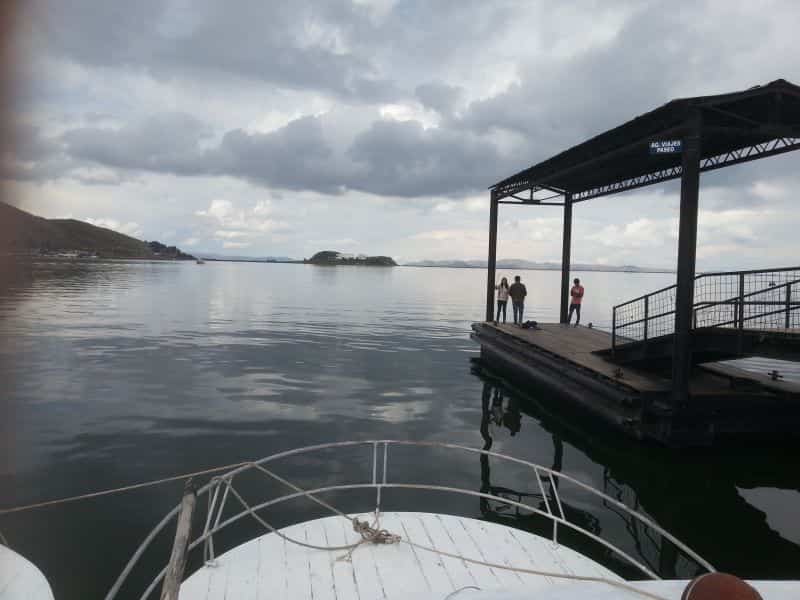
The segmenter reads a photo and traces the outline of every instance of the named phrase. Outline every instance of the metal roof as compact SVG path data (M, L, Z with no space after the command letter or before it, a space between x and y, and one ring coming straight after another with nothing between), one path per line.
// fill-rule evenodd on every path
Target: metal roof
M650 142L681 139L697 130L701 140L701 172L793 150L800 148L800 87L782 79L767 84L734 93L677 99L605 132L499 182L491 188L497 200L511 196L522 202L537 203L533 193L542 189L570 193L573 203L681 177L681 153L650 154ZM524 192L530 192L530 198L516 196Z

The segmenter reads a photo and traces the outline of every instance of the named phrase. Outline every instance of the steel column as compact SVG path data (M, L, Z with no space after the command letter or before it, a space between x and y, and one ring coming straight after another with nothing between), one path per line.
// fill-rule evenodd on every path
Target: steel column
M745 314L745 274L740 272L738 285L739 291L738 314L737 328L738 332L737 337L737 353L741 355L743 350L743 333Z
M496 260L498 217L498 200L494 189L490 194L489 246L488 249L487 274L486 307L486 321L494 321L494 307L496 268Z
M677 276L675 316L675 328L672 367L673 393L672 406L676 409L689 400L689 381L691 372L692 318L694 299L694 288L697 233L700 161L700 145L699 122L695 121L691 131L683 140L681 191L679 225Z
M562 244L562 263L561 286L560 319L560 323L567 323L568 318L569 298L570 259L571 249L572 209L572 195L568 192L564 194L564 214Z

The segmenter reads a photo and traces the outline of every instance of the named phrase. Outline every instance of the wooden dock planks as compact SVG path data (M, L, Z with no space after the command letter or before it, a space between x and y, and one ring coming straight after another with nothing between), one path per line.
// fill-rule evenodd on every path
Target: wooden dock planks
M610 379L618 380L640 392L667 392L672 388L669 380L654 374L628 367L622 368L622 378L616 377L619 366L594 353L595 351L607 349L611 346L611 335L604 331L582 327L573 327L560 324L540 324L538 329L524 329L514 325L494 325L485 322L484 327L496 330L539 349Z

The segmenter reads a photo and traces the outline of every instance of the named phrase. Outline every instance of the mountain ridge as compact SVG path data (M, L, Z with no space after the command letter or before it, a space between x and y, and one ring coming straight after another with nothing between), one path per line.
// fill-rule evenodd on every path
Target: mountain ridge
M609 265L578 263L572 263L569 268L573 271L601 271L610 272L673 273L674 269L654 267L645 267L633 265ZM456 260L427 260L408 262L404 262L402 266L440 268L474 268L487 269L487 260ZM496 262L496 269L561 270L561 263L531 261L523 259L503 259Z
M0 201L0 251L16 254L33 254L46 255L56 253L86 253L103 258L129 258L194 260L193 256L184 253L174 246L168 246L155 241L146 242L107 228L97 226L75 219L48 219L37 216Z

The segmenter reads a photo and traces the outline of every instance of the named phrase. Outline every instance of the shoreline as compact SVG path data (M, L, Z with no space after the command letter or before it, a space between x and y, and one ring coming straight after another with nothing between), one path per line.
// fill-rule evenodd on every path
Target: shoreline
M346 263L336 264L314 263L302 260L282 260L205 258L201 255L194 258L127 257L74 257L20 254L3 254L0 258L9 259L32 260L50 260L63 262L74 261L78 262L97 261L179 262L192 262L199 259L205 262L275 264L309 265L325 267L391 267L388 265L377 265ZM629 269L613 268L573 268L572 272L591 273L589 272L642 274L674 274L675 270L659 269ZM399 264L391 266L393 268L462 269L485 270L485 266L455 265L429 265ZM508 266L501 266L497 269L528 271L543 271L560 272L560 267Z

